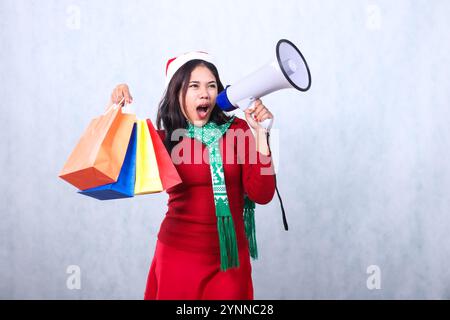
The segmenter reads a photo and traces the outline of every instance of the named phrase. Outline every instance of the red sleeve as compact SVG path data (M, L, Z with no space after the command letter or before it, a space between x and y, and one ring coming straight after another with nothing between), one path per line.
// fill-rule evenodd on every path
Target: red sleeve
M243 130L245 137L245 142L243 150L239 147L239 143L237 143L238 149L238 156L242 162L243 168L242 178L244 190L250 199L259 204L268 204L272 199L275 192L275 183L274 170L271 155L266 156L256 150L256 140L250 128L245 120L237 119L237 128Z

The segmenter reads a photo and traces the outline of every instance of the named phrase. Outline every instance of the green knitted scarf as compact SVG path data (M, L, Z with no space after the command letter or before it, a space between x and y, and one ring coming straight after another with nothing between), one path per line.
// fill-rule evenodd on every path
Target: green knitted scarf
M230 210L226 189L225 179L222 158L220 152L219 140L227 130L234 119L234 115L229 121L222 125L218 125L212 121L210 121L200 128L188 122L187 136L196 139L201 142L207 147L209 154L209 160L213 187L213 191L217 221L217 226L220 244L221 270L225 271L230 268L239 267L239 262L237 245L233 219ZM245 231L249 246L250 255L254 260L258 255L257 250L254 215L255 203L244 194L244 219Z

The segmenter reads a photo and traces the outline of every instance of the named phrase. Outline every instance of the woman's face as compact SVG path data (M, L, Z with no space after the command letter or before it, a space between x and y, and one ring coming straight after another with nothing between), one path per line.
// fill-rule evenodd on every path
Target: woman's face
M181 93L179 98L182 111L184 115L189 121L197 126L202 126L208 122L218 94L218 86L214 75L205 65L199 65L191 73L184 103L183 103Z

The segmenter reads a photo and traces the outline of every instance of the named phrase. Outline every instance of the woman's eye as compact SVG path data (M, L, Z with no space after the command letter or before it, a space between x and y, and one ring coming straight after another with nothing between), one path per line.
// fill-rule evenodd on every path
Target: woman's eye
M192 88L197 88L200 86L197 84L193 84L188 87ZM209 85L210 88L216 88L216 85Z

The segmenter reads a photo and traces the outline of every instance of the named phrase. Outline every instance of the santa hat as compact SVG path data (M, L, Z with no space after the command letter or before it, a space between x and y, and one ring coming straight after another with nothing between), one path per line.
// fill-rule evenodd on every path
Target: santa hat
M206 61L214 64L214 60L212 56L206 52L202 51L192 51L183 54L174 58L169 59L166 66L166 79L165 83L166 87L167 87L176 71L182 67L186 62L197 59Z

